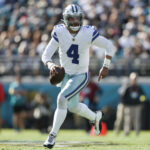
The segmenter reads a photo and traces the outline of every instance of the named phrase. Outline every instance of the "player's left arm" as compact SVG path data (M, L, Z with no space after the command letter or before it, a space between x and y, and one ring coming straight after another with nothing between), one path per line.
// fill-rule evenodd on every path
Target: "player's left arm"
M103 48L106 50L105 53L105 57L103 65L99 72L98 80L99 82L101 78L105 78L108 74L111 61L112 58L114 54L115 48L111 41L106 38L102 36L98 35L97 38L96 38L93 40L92 45L94 45L98 47Z

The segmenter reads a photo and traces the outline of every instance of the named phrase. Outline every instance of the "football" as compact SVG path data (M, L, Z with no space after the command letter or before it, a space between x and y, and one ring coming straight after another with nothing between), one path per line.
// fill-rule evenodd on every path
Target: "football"
M54 85L55 85L61 82L63 79L65 75L65 69L63 67L59 66L55 66L55 68L56 72L52 71L50 71L50 75L49 79L51 84Z

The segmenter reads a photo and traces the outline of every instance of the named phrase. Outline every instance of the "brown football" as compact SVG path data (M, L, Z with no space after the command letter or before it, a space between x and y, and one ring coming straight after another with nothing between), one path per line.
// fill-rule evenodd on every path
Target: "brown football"
M65 75L65 69L63 67L59 66L55 66L55 71L56 69L57 73L50 71L50 75L49 79L51 84L54 85L55 85L61 82L63 79Z

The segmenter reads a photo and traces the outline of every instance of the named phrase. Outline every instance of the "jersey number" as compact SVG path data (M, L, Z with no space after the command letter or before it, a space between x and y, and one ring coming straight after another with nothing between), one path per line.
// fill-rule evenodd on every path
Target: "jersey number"
M74 44L72 44L68 50L67 52L67 56L71 58L72 58L72 63L77 64L79 64L79 59L78 61L79 56L78 51L78 45Z

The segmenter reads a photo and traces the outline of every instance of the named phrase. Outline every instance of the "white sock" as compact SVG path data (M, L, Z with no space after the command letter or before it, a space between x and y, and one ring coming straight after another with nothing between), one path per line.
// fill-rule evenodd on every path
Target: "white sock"
M67 113L67 109L63 109L57 108L54 115L53 124L52 130L51 130L50 134L52 134L56 136L58 132L66 117Z
M96 113L95 113L88 108L85 104L81 103L80 102L76 108L73 108L68 110L79 115L90 120L91 121L95 121L96 115Z

